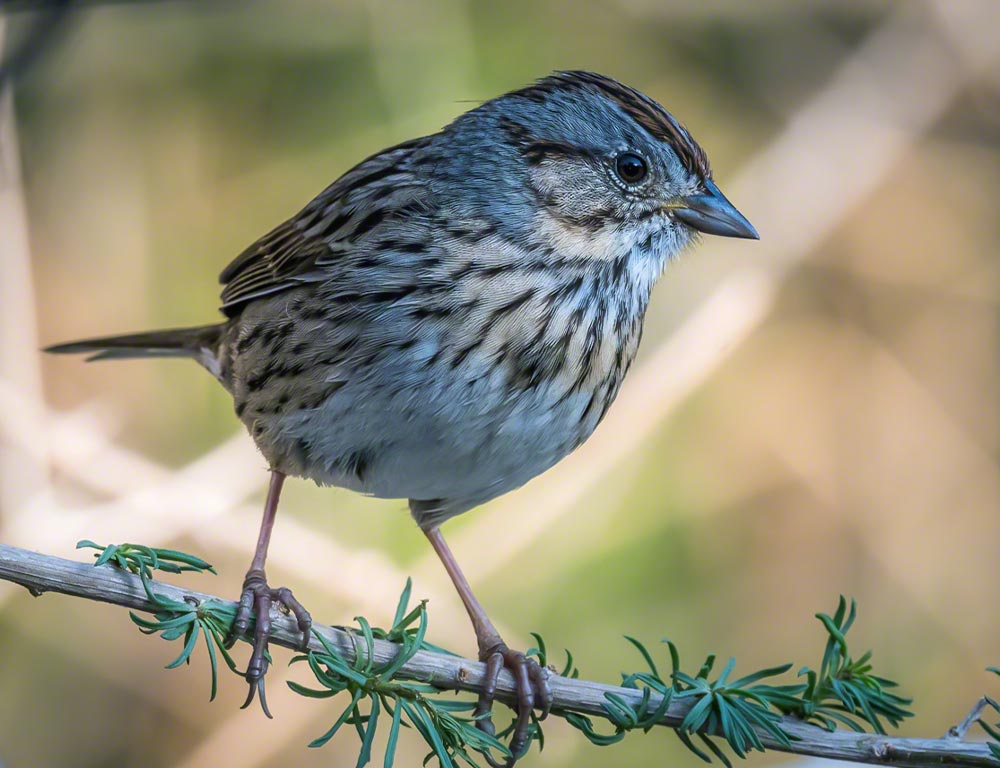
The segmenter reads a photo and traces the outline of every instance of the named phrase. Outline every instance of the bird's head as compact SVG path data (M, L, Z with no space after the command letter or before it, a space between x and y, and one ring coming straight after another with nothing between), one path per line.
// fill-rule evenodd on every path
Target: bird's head
M464 182L480 194L465 198L484 201L483 211L499 217L501 225L523 233L535 233L552 242L558 251L586 258L612 258L639 247L670 257L700 233L747 238L759 237L750 222L730 203L714 183L706 154L677 120L652 99L608 77L588 72L558 72L529 86L497 98L462 116L444 132L455 134L455 146L466 147L475 156L462 158Z

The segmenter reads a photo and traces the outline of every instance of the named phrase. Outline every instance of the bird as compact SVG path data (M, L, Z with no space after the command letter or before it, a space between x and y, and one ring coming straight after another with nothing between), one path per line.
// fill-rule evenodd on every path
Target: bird
M507 646L476 597L441 532L442 523L524 484L564 458L590 436L615 398L637 351L652 290L668 264L703 234L759 240L758 232L717 187L706 153L681 123L653 99L609 76L587 71L559 71L471 108L438 132L378 151L346 172L296 213L245 249L220 273L222 320L207 325L89 339L47 347L51 353L90 353L89 360L153 357L191 357L211 373L233 397L234 409L269 465L270 482L254 556L243 585L232 637L253 631L246 707L258 696L269 716L264 694L270 609L284 606L307 638L312 617L288 589L270 587L264 565L284 480L289 475L382 498L407 499L412 516L435 550L469 614L488 676L475 711L480 728L493 733L491 714L499 672L509 668L517 684L516 720L506 764L511 766L530 746L534 709L546 715L551 704L548 669Z

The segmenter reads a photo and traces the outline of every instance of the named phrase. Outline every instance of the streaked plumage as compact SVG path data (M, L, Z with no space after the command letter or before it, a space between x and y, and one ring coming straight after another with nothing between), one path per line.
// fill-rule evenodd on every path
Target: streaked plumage
M433 540L440 522L525 483L563 458L590 435L614 399L636 353L651 292L666 263L701 231L748 238L757 234L715 187L705 153L678 122L653 100L609 78L586 72L563 72L481 105L435 134L392 147L359 163L293 216L241 253L221 274L224 322L216 326L66 344L54 351L98 351L98 357L181 353L197 358L232 393L237 414L274 470L387 498L409 498L413 515ZM503 644L470 593L464 596L485 653ZM622 167L642 177L628 182Z
M601 167L601 152L620 135L623 121L646 146L667 140L674 151L662 167L678 174L675 194L693 193L709 170L703 153L680 126L650 100L613 81L587 73L557 75L465 115L441 133L386 150L352 169L300 212L242 254L222 275L224 310L231 315L219 351L222 381L234 394L237 411L272 465L292 474L381 496L435 501L433 513L417 512L422 525L433 524L519 486L566 455L591 433L612 401L635 353L650 292L668 256L688 242L691 232L657 209L659 196L623 200ZM610 94L620 113L581 125L583 136L566 135L565 109L599 110ZM468 193L483 181L490 181L485 200ZM518 174L493 169L513 165Z

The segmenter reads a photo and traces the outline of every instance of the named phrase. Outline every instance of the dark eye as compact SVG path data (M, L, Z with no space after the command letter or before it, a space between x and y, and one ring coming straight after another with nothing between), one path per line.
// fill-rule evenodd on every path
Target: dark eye
M647 166L645 160L636 154L632 153L625 153L618 156L615 163L615 169L618 176L625 182L629 184L634 184L643 180L647 174Z

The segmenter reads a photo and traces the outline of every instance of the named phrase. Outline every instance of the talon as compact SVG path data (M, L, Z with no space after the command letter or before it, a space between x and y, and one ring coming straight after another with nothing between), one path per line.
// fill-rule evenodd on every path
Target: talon
M262 711L269 719L273 719L266 700L265 676L267 669L266 659L256 675L252 675L249 667L246 674L246 678L249 684L248 694L244 702L240 708L245 709L249 707L257 694L259 699Z
M255 697L259 699L264 715L272 717L267 704L265 690L265 676L269 665L268 642L271 626L270 608L275 605L284 612L295 616L299 628L303 633L303 648L307 645L311 626L311 617L288 588L270 589L263 569L250 569L245 578L236 616L226 644L230 648L239 637L246 635L249 630L251 615L255 618L252 642L253 650L244 676L249 685L248 695L241 708L247 708L253 701Z
M479 729L491 736L495 736L496 732L495 726L492 720L492 707L495 697L496 687L500 673L504 666L504 659L502 653L498 650L494 650L484 660L487 666L484 685L479 695L473 716Z
M290 589L283 587L272 591L272 599L278 602L283 613L294 616L298 627L303 636L302 643L300 647L303 652L307 649L312 622L311 615L294 596Z
M491 712L500 671L504 668L509 669L515 678L517 694L516 719L509 745L511 756L504 762L498 762L488 755L487 760L493 768L510 768L526 753L533 735L532 728L532 712L537 708L541 710L540 719L547 717L551 708L551 691L549 683L549 671L541 667L535 659L510 649L504 643L500 642L494 644L481 655L487 666L485 681L474 714L478 728L492 736L496 734Z
M550 677L553 671L548 667L543 667L537 663L529 664L529 676L537 697L537 702L536 706L540 711L538 720L543 720L547 718L550 713L552 704L552 698L550 682Z

